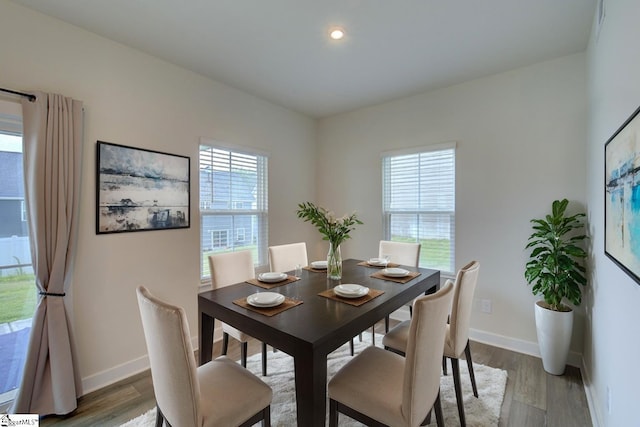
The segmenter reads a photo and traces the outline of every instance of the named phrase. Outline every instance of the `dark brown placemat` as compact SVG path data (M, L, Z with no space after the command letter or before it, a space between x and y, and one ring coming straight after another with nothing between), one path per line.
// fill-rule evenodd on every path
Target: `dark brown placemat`
M303 267L303 269L314 272L325 273L327 272L327 269L316 269L310 266L305 266L307 267Z
M287 279L279 282L272 283L262 282L255 278L247 280L246 282L259 287L266 289L271 289L291 283L300 280L300 279L292 275L288 275Z
M393 268L398 267L401 265L399 264L390 262L386 265L384 266L372 265L367 262L367 261L364 261L360 262L356 265L363 266L373 268L377 268L381 269L386 268Z
M303 301L290 298L286 297L284 302L278 306L261 308L262 307L255 307L247 303L246 297L232 301L237 305L250 310L270 317L280 313L303 303Z
M369 277L371 277L384 280L391 281L404 284L410 281L421 274L420 272L409 272L408 276L402 277L392 277L384 275L381 271L377 271L379 272L374 273Z
M370 289L368 294L364 296L357 298L346 298L336 295L333 289L328 289L317 294L320 296L338 301L349 304L355 306L359 306L364 304L383 294L384 291L374 289Z

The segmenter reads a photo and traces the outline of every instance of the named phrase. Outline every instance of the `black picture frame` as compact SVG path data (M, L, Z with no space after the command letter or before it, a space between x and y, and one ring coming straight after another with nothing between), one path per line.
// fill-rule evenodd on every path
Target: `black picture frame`
M605 143L604 204L605 216L605 255L640 285L640 114L640 106L630 116Z
M128 232L190 228L190 157L100 141L96 142L96 234L106 234Z

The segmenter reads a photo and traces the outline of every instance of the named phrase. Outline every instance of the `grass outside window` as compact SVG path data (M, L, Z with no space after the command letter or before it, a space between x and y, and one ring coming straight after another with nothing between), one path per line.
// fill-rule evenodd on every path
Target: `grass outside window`
M0 324L26 319L30 319L33 315L37 299L37 292L35 284L35 277L32 275L14 275L0 278Z

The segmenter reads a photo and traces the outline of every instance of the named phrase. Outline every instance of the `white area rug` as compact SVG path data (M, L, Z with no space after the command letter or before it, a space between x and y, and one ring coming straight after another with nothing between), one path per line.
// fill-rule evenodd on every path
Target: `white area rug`
M466 362L460 361L461 377L467 426L480 427L497 426L499 419L507 378L506 371L474 363L474 370L480 398L473 397ZM274 392L271 408L272 427L287 427L296 425L295 387L292 358L282 352L268 352L268 377L261 377L261 354L256 354L248 359L247 368L272 387ZM441 396L446 427L460 426L450 364L447 376L443 376L441 382ZM329 355L327 361L329 378L351 358L348 343ZM155 408L146 413L122 425L122 427L153 427L155 422ZM357 353L370 345L371 333L364 333L362 343L355 339ZM363 426L340 413L338 425L346 427ZM382 340L381 336L376 336L376 343L379 347ZM435 416L433 416L430 426L436 426Z

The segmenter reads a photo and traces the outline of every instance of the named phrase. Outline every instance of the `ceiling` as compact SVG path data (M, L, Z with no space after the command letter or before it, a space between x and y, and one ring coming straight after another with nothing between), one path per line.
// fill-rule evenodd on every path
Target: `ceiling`
M23 5L157 57L272 102L315 118L324 117L430 90L585 50L587 46L597 0L140 0L11 0ZM327 35L331 26L343 26L347 36L340 42L331 41Z

